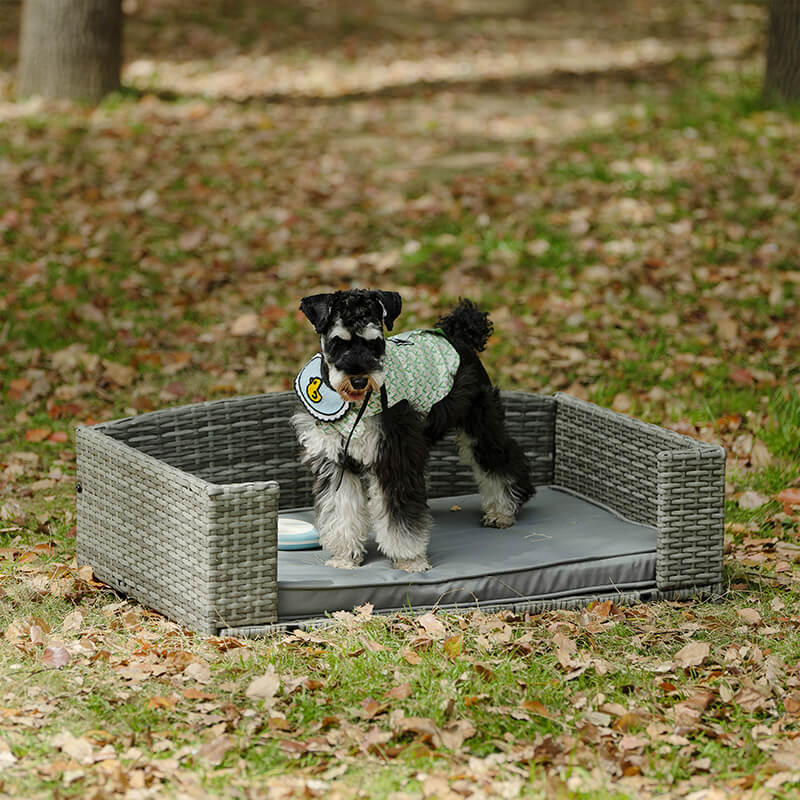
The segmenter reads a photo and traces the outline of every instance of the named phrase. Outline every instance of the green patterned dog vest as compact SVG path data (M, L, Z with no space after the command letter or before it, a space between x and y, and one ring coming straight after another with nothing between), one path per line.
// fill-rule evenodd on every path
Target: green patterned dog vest
M450 392L461 357L440 330L413 330L386 339L386 351L384 359L385 387L389 407L406 399L416 411L425 417L432 407ZM356 414L350 412L353 404L346 403L332 390L323 384L320 375L321 357L317 354L299 374L295 382L295 390L304 405L321 424L331 426L343 435L350 434ZM381 398L376 392L369 400L363 416L372 416L382 412Z

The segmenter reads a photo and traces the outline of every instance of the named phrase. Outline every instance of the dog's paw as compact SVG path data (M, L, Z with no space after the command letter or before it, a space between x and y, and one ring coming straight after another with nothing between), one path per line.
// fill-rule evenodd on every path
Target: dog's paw
M333 557L325 562L327 566L342 569L353 569L358 568L362 563L349 557Z
M482 526L498 529L503 529L508 528L514 525L516 521L515 516L499 512L488 511L484 513L482 521Z
M403 570L410 573L424 572L432 568L425 554L414 558L404 559L397 559L392 562L393 569Z

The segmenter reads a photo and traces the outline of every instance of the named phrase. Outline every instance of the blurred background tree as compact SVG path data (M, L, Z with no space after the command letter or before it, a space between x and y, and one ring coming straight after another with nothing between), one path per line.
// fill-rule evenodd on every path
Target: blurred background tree
M765 88L765 94L768 99L781 102L800 103L800 0L771 0L769 18Z
M108 93L119 88L122 56L122 16L121 0L25 0L22 12L17 96L21 98L37 95L53 99L61 98L89 102L97 102Z

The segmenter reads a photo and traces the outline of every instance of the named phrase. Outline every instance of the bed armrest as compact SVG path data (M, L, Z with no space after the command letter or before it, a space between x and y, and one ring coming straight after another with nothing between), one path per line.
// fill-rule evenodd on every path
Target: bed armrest
M658 538L656 576L658 588L662 591L697 586L712 586L715 594L722 591L724 532L725 451L722 447L709 446L681 451L663 451L658 454Z
M701 589L708 593L721 590L724 519L725 452L722 447L705 443L609 410L561 393L556 396L555 453L554 482L608 507L627 519L655 527L658 531L656 580L659 591Z
M76 438L78 461L77 529L77 563L91 565L99 580L202 633L213 635L226 626L271 622L277 620L277 517L280 497L279 484L274 481L255 481L232 484L212 483L107 435L114 422L93 427L77 427ZM174 412L167 411L141 419L141 427L159 423Z

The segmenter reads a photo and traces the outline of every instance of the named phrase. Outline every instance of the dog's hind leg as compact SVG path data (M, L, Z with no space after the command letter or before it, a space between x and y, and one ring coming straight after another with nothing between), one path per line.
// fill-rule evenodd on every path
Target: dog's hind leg
M428 448L424 434L422 420L406 401L402 401L383 413L382 420L384 433L369 483L369 506L379 548L392 562L393 568L413 572L421 572L430 569L427 552L432 520L427 504L425 476Z
M519 444L509 435L505 427L503 410L497 389L488 385L480 392L462 430L457 437L462 461L472 466L482 499L483 517L482 524L487 527L506 528L514 524L518 510L535 492L528 460Z

